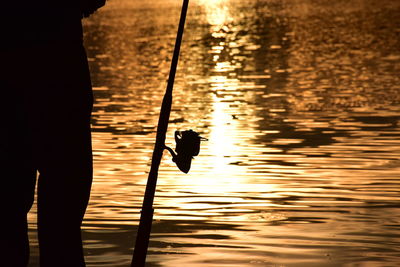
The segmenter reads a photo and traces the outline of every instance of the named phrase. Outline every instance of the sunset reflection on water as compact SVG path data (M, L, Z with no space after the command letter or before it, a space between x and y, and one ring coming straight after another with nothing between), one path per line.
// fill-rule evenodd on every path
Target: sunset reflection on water
M400 4L393 0L336 2L299 0L293 1L263 0L196 0L190 4L176 81L167 144L174 147L173 134L175 130L194 129L209 140L202 144L200 155L194 159L189 174L180 173L166 152L161 165L155 201L155 214L147 266L395 266L400 260L400 175L400 123L399 32ZM95 177L90 204L84 222L85 252L88 266L129 266L153 147L161 100L164 93L180 10L180 1L140 1L112 0L102 11L85 21L86 41L96 100L93 115L93 138ZM36 242L33 236L33 253L37 258Z

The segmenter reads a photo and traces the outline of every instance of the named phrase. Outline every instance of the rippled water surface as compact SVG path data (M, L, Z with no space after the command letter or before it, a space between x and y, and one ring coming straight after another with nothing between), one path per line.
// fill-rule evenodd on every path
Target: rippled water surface
M166 153L160 169L155 204L155 216L147 261L149 266L213 266L399 266L400 257L400 2L395 0L357 0L351 1L299 0L198 0L190 3L176 83L167 143L174 147L173 134L175 130L194 129L210 140L202 144L201 153L194 160L189 174L180 173ZM88 266L129 266L153 147L161 100L164 93L180 11L181 1L139 0L110 0L106 7L85 22L85 36L96 99L93 116L93 136L95 175L91 199L84 221L85 254ZM34 264L37 243L32 237Z

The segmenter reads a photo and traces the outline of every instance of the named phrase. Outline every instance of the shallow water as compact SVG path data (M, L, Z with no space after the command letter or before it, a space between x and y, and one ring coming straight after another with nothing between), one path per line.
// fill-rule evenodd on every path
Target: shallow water
M200 155L194 160L189 174L180 173L166 153L160 169L155 204L154 222L147 261L149 266L225 266L398 266L400 258L400 3L395 0L357 0L351 1L303 0L197 0L190 3L176 83L167 143L173 147L174 130L194 129L210 140L203 143ZM84 221L85 254L88 266L129 266L154 142L159 110L167 79L180 9L180 1L151 1L111 0L106 7L85 22L85 36L96 99L93 116L93 136L95 175L91 199ZM35 207L30 215L33 255L31 266L37 264L37 243L34 233Z

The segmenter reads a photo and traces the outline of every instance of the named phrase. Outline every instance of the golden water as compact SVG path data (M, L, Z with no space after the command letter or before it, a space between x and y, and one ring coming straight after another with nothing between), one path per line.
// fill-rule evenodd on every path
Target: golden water
M194 160L189 174L180 173L166 153L160 169L155 204L154 222L147 261L149 266L181 267L192 266L228 267L267 266L398 266L400 258L400 3L395 0L328 1L324 0L193 0L190 4L175 87L173 105L167 143L173 147L173 131L194 129L210 140L203 143L200 155ZM93 115L93 137L95 174L91 200L84 221L85 254L88 266L129 266L154 142L159 110L167 79L181 5L180 1L146 0L111 0L106 7L85 22L86 40L96 100ZM33 266L37 255L37 243L33 237Z

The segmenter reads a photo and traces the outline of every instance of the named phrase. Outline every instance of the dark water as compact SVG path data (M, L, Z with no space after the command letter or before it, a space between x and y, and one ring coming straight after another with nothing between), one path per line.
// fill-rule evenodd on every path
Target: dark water
M382 266L400 266L400 2L395 0L355 0L351 1L303 0L197 0L190 3L189 11L175 87L173 107L167 143L173 146L174 130L194 129L210 140L203 144L201 154L194 160L191 172L186 175L179 172L166 153L161 167L155 202L155 216L148 258L148 266ZM167 79L180 9L181 1L161 1L111 0L107 7L85 22L87 47L93 79L96 100L93 119L93 134L95 177L91 200L84 223L85 252L88 266L129 266L154 140L160 105ZM33 235L33 267L37 259L37 243Z

